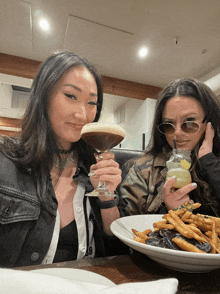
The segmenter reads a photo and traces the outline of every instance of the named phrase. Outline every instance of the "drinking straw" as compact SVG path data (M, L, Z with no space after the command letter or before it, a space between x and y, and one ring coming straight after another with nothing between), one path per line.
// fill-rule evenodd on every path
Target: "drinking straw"
M177 149L176 142L177 141L173 140L174 148L175 149Z

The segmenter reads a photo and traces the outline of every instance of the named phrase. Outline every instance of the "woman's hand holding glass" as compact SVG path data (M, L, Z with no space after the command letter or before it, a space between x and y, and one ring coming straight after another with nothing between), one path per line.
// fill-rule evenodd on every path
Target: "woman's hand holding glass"
M117 187L120 183L122 178L121 177L121 171L119 167L119 164L115 161L114 160L114 154L111 152L105 152L98 155L96 153L95 155L97 162L97 163L91 166L90 171L90 180L94 188L98 187L99 182L105 182L107 189L113 194ZM100 196L100 200L108 200L112 199L112 197Z
M187 201L190 203L193 203L193 200L191 200L188 194L189 192L193 190L197 187L196 183L193 183L185 186L177 190L176 190L171 186L175 183L176 179L177 178L171 178L165 182L163 189L163 200L168 210L173 209L175 209ZM207 154L212 152L213 148L213 140L215 133L215 132L211 124L211 122L209 122L206 127L205 136L205 137L201 146L198 153L198 158L199 158Z
M194 203L193 200L191 200L188 194L190 192L196 188L197 186L197 184L195 183L189 184L183 187L176 190L173 188L172 187L176 180L176 177L171 177L173 178L168 179L164 185L163 188L163 200L166 206L167 210L173 210L175 209L186 202L186 201L193 204Z
M205 137L201 146L198 153L198 158L200 158L205 155L212 152L213 148L213 140L215 133L214 129L211 124L211 122L208 122L206 127L205 136Z

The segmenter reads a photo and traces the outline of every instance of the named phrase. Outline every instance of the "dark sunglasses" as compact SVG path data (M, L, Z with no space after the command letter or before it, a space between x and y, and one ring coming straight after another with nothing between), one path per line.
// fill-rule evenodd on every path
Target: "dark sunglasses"
M201 125L206 121L206 116L200 124L199 124L192 121L188 121L184 122L181 126L181 130L186 133L191 134L193 134L199 131ZM158 129L162 134L169 135L173 134L175 132L176 126L171 123L167 122L164 122L159 125L158 124Z

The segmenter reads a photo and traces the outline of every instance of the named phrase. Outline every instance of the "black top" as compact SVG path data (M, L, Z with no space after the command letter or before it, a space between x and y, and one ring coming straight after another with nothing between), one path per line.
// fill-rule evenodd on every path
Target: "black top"
M53 262L55 263L58 262L68 261L77 259L78 247L78 236L77 232L76 221L74 220L66 226L61 229L60 231L57 249Z

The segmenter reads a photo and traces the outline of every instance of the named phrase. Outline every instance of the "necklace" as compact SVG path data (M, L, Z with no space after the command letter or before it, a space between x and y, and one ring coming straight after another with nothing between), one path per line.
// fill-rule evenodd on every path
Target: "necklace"
M61 161L56 157L55 157L53 165L58 168L60 169L64 169L69 166L75 161L74 158L74 151L70 152L72 153L69 153L68 157L67 157L63 159L61 159Z
M58 149L58 153L63 154L70 154L73 150L72 149L66 150Z

